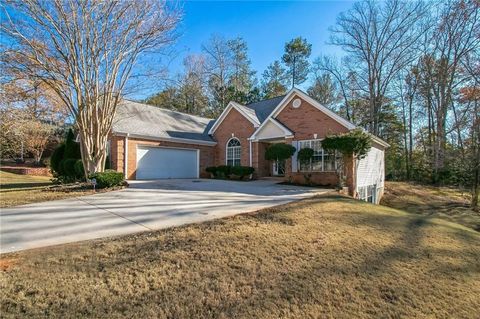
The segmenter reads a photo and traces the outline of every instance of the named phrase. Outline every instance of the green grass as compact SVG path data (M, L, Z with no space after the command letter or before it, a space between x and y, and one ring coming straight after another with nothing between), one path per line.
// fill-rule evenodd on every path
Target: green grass
M104 239L3 255L1 260L0 285L0 303L3 318L75 317L82 318L345 318L475 318L480 307L480 234L464 226L428 216L412 214L383 206L370 204L335 195L328 195L234 217L193 225L121 237Z

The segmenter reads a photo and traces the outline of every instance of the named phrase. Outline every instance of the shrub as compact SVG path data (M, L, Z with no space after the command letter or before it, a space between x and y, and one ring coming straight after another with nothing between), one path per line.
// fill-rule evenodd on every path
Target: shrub
M73 158L74 159L80 159L81 157L80 145L79 143L75 141L75 137L73 132L71 128L68 132L66 139L64 152L63 157L65 159Z
M338 151L344 155L344 156L353 155L356 159L360 159L364 158L370 149L372 140L369 134L365 132L361 129L355 129L346 133L328 136L322 141L322 148L328 151Z
M65 149L65 145L66 144L62 143L54 150L50 159L50 165L51 169L55 176L56 175L61 175L61 168L60 163L63 159L63 157Z
M91 179L96 178L97 188L105 188L117 186L122 185L124 182L124 175L123 173L112 170L107 170L104 172L98 172L90 175L89 178Z
M111 163L110 158L111 157L107 156L105 162L104 170L105 169L106 170L111 169Z
M232 167L231 168L231 173L234 175L238 176L240 180L241 180L246 176L253 174L254 170L254 168L253 167L245 166L234 166Z
M64 176L67 177L75 179L75 178L77 175L75 169L75 165L77 161L76 159L65 159L61 161L62 170Z
M266 150L265 155L265 159L268 160L285 160L291 157L295 153L296 149L295 147L289 144L279 143L277 143L272 145Z
M217 177L222 178L228 178L231 174L231 170L232 166L222 165L217 167L216 166Z
M77 160L76 161L74 167L75 173L78 178L82 178L83 177L85 173L84 172L84 168L83 163L81 159Z
M206 168L206 172L210 173L213 177L217 177L217 167L213 166L212 167L208 167Z
M302 162L308 162L312 158L314 154L314 150L310 148L304 148L300 149L297 155L298 160Z

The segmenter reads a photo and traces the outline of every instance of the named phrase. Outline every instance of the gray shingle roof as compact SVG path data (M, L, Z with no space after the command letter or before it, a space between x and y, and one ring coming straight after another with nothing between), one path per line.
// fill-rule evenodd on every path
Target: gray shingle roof
M170 110L127 100L123 100L118 107L113 123L113 133L128 133L134 135L139 135L148 137L167 138L181 138L202 141L213 142L213 139L208 135L208 131L214 121L210 119Z
M266 119L273 111L283 99L286 95L281 95L283 96L280 96L265 100L253 103L246 105L246 107L254 111L260 123L263 123Z

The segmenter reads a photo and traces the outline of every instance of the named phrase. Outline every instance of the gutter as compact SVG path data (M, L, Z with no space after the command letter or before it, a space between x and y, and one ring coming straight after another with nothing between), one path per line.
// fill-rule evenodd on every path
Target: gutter
M145 135L136 134L132 134L121 132L114 132L113 135L120 136L124 136L137 139L144 139L154 141L163 141L179 143L188 144L202 145L209 146L213 146L217 145L217 142L211 141L206 141L190 139L179 138L169 137L157 137Z

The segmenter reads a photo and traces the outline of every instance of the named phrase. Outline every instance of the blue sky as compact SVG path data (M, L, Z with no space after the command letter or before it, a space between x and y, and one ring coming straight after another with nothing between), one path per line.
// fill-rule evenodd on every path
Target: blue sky
M252 62L252 66L259 77L268 64L276 59L280 59L283 53L285 43L295 37L300 36L305 37L312 45L312 59L321 54L338 55L340 52L338 48L326 44L329 38L328 28L334 24L337 15L341 12L347 10L352 6L352 2L346 1L207 1L188 1L183 3L184 18L179 28L180 36L174 46L176 55L169 63L169 70L174 73L182 69L182 59L189 54L201 52L201 44L206 42L212 34L220 34L230 39L239 36L245 39L249 48L249 56Z

